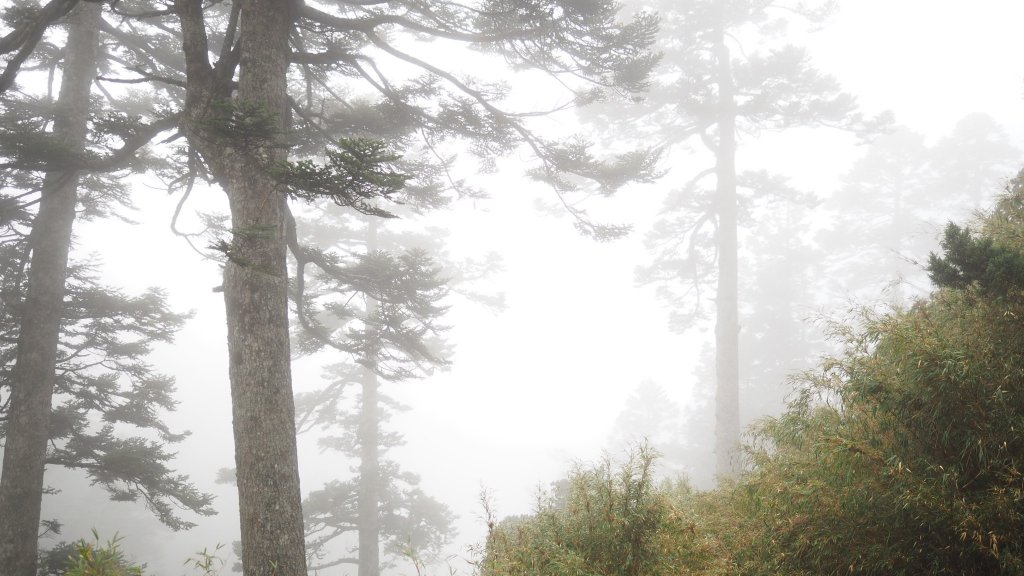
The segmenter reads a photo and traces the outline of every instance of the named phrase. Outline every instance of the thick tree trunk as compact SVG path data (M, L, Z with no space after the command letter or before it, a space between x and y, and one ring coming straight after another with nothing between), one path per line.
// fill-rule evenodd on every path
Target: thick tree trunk
M77 201L78 173L55 171L46 174L39 208L28 239L31 253L25 300L22 305L16 360L11 376L12 393L0 488L0 575L31 576L36 573L39 526L50 412L55 380L55 368L64 300L68 258ZM54 135L72 155L83 149L87 132L88 108L91 84L95 76L101 3L80 3L68 17L71 22L54 122Z
M358 576L380 576L379 534L380 530L379 507L381 478L379 456L380 445L379 384L376 373L368 367L363 367L361 409L358 433L360 450L360 471L358 491ZM377 224L371 220L368 225L367 253L373 253L377 248ZM366 317L371 320L378 315L378 303L369 297L366 309Z
M739 405L739 352L737 203L735 158L736 152L736 109L729 51L726 42L723 28L719 32L715 46L717 84L719 88L718 116L717 121L719 136L716 154L716 197L717 213L718 281L716 303L716 472L719 477L736 477L740 468L737 450L740 440Z
M278 0L247 0L242 6L240 31L241 55L237 101L274 115L278 132L257 149L234 150L229 163L223 163L223 185L229 198L233 236L224 275L224 291L228 329L229 362L241 528L243 570L246 576L306 576L303 527L296 447L294 406L291 379L287 297L285 196L266 169L287 154L283 143L287 115L286 84L288 41L292 20L289 2Z

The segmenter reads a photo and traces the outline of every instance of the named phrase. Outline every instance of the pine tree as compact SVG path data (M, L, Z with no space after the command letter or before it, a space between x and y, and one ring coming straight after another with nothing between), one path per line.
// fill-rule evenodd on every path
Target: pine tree
M329 435L318 439L322 449L332 449L353 460L351 481L333 481L311 494L305 503L309 552L318 568L357 562L360 574L376 574L398 554L422 561L438 552L451 532L451 516L446 507L427 496L417 487L418 479L385 457L388 450L401 444L401 437L384 429L393 412L404 408L384 391L382 387L425 376L448 363L441 335L445 327L441 323L447 307L440 302L448 296L448 269L465 282L467 271L446 263L444 272L434 254L443 254L441 233L397 232L373 216L358 218L336 214L333 218L301 223L306 233L300 253L313 253L312 243L333 248L316 258L315 274L297 272L293 293L300 316L300 330L295 334L298 348L307 353L327 348L351 357L351 361L330 367L330 384L323 389L298 395L297 402L300 430L322 429ZM329 546L332 541L343 541L352 531L358 535L358 555L331 556ZM402 205L405 215L437 205L417 194L407 194Z
M24 2L15 4L6 10L3 16L4 23L11 29L0 40L0 54L7 56L3 71L0 75L0 95L14 86L19 72L24 64L31 61L46 33L49 27L69 13L77 4L79 0L52 0L43 5L29 6Z
M14 573L31 574L35 572L37 541L51 404L71 236L76 207L79 176L75 170L47 171L38 211L26 248L31 254L27 282L27 296L19 313L21 329L18 333L17 356L10 379L11 396L7 422L2 481L0 487L0 562ZM71 155L80 155L85 145L90 87L96 68L98 5L85 5L74 13L67 46L68 53L54 116L53 145Z
M642 445L648 447L659 455L661 465L658 469L662 476L670 476L682 473L693 474L691 453L693 447L685 442L682 432L684 413L678 404L671 399L662 387L649 379L640 383L628 398L613 424L609 438L609 442L614 454L624 453Z
M317 559L310 564L314 570L342 564L357 564L361 574L378 574L400 555L421 562L435 557L451 537L453 516L448 508L423 492L417 475L401 470L397 463L386 458L388 449L402 444L401 436L384 428L393 413L405 408L382 391L379 377L368 370L347 364L330 366L330 373L335 378L328 388L299 399L317 402L316 415L307 422L333 432L319 439L320 449L337 451L359 463L352 466L353 478L349 480L334 480L311 492L304 503L309 555ZM333 554L330 544L351 542L353 532L358 543L357 554ZM354 385L360 387L354 402L347 402L340 393Z
M161 413L175 410L174 379L158 372L144 359L156 343L169 343L189 315L173 313L168 307L163 292L153 289L134 297L98 283L95 265L74 263L69 268L59 341L56 355L53 399L50 411L46 465L82 470L117 501L142 500L164 524L176 530L194 526L177 512L187 510L201 514L212 514L212 497L196 490L186 477L167 467L174 455L166 446L182 441L189 433L174 432L163 422ZM23 324L17 313L25 301L23 263L17 259L25 242L8 241L0 245L0 266L4 280L0 290L5 303L0 309L0 354L4 366L15 366L17 336ZM0 436L7 437L13 403L0 407ZM3 387L7 389L12 369L3 370ZM125 436L128 429L134 429L139 435Z
M649 237L654 262L640 271L639 281L657 283L669 302L685 311L702 306L701 295L710 288L714 295L715 341L715 435L716 471L721 477L735 476L740 464L735 453L740 437L740 254L740 232L752 198L768 197L779 188L776 176L738 170L735 157L742 143L739 135L807 126L834 126L858 132L870 131L876 125L858 116L854 99L841 91L836 80L815 70L805 50L779 40L796 16L817 24L829 13L827 7L811 9L804 5L794 9L771 2L690 0L664 4L661 46L665 54L659 76L668 80L654 88L627 129L673 145L699 139L712 156L711 165L700 171L667 199L662 217Z
M352 182L339 163L319 165L303 160L286 165L289 107L301 121L298 126L345 136L345 122L359 118L351 113L367 109L339 99L334 79L375 95L370 101L377 114L413 121L425 154L436 152L440 141L467 141L487 160L525 143L540 159L534 174L564 195L580 188L576 179L595 181L608 193L632 178L649 177L652 158L635 154L609 164L595 160L587 144L544 141L530 131L524 116L501 109L503 89L463 79L391 39L432 37L493 50L513 64L559 75L583 76L599 86L627 90L641 89L652 58L646 51L654 21L645 17L620 26L613 3L582 7L534 0L511 6L500 0L470 7L448 2L434 5L403 3L376 7L343 3L328 11L309 5L260 1L234 5L227 19L216 20L216 10L193 0L177 0L174 11L181 26L186 64L185 133L195 156L225 190L231 203L231 239L220 245L227 257L224 290L227 302L244 566L248 574L304 572L289 377L284 252L288 227L285 193L298 198L320 197L381 216L385 210L373 204L381 189L379 181ZM388 77L375 61L386 56L423 72L421 78ZM301 99L287 99L289 62L306 90ZM573 211L581 230L597 235L616 232L590 222L582 211ZM220 58L213 64L208 56L211 39L218 39ZM341 147L339 160L371 151ZM206 29L216 21L224 25L211 35ZM238 68L237 91L231 80Z
M398 486L405 474L399 474L396 465L383 460L384 453L398 441L381 430L388 419L387 408L396 404L380 391L381 380L401 382L447 362L429 342L444 328L437 323L445 308L438 303L448 293L438 267L425 252L413 248L397 255L381 249L378 223L371 217L359 230L357 245L339 251L365 250L351 266L331 258L333 267L320 268L319 289L305 288L304 273L298 273L295 293L307 349L327 347L350 354L354 365L335 367L335 382L324 390L305 396L300 417L328 430L339 425L346 430L345 436L321 438L321 443L359 461L354 489L356 513L352 526L358 534L358 574L376 576L380 570L379 542L384 535L394 544L401 526L383 526L382 520L402 509L415 514L413 497L423 501L429 500L420 492L403 492ZM310 508L311 503L336 502L340 499L314 494L307 505L307 517L319 519L311 525L316 532L334 526L334 530L314 539L310 553L321 554L329 541L347 532L337 528L351 521L348 509ZM359 386L358 401L351 417L345 412L342 394L347 384ZM347 488L345 483L334 483L324 489L334 492ZM447 530L446 521L434 529L439 536ZM315 295L328 300L318 305ZM360 309L353 300L363 302Z
M2 236L3 295L2 313L4 344L0 349L5 365L3 384L11 393L2 410L5 447L0 499L0 564L18 573L33 573L36 561L44 467L51 464L84 470L116 500L144 500L164 523L176 529L192 525L178 516L176 506L209 515L211 499L167 466L173 455L163 445L181 440L161 422L159 411L173 409L173 381L154 372L143 359L153 342L170 340L185 317L171 313L157 291L134 299L99 285L87 266L68 266L74 220L79 209L85 218L102 215L123 196L123 189L111 184L104 174L132 167L140 147L165 126L144 126L122 114L99 114L91 108L91 86L95 78L100 49L101 5L85 2L68 17L69 31L63 54L29 49L49 45L36 39L55 18L37 13L14 26L19 54L10 61L3 82L13 82L13 71L26 61L63 60L60 91L55 106L29 93L3 99L3 193L0 197L0 218L6 231ZM161 442L114 433L118 423L159 434ZM98 429L92 424L98 415L107 422Z

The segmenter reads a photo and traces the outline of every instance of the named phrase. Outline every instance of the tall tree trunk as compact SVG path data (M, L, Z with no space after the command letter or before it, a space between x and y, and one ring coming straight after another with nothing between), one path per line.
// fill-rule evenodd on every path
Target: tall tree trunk
M715 447L717 476L734 478L739 472L738 449L740 437L739 410L739 352L737 203L735 158L736 152L736 108L729 50L725 44L724 24L718 31L715 48L719 94L717 123L719 134L716 153L716 193L717 215L718 279L716 303L716 431Z
M379 509L381 477L379 457L380 440L379 385L377 375L370 367L363 367L361 409L358 433L360 450L360 471L358 491L358 576L380 576L379 536L380 528ZM372 254L377 248L377 223L370 219L368 226L367 253ZM372 298L368 298L366 310L366 318L374 322L379 312L378 302Z
M51 405L55 381L55 369L72 232L76 210L79 175L73 171L50 171L45 176L41 201L28 240L31 253L25 299L22 305L15 366L11 375L11 401L0 488L0 574L16 576L31 576L36 573L41 504ZM86 138L91 84L95 76L101 3L83 2L68 15L71 25L65 51L64 65L54 121L54 136L72 156L82 152Z
M380 576L379 534L380 530L379 510L381 477L379 458L379 406L378 390L379 384L377 376L372 370L364 367L362 382L362 403L359 428L360 456L360 471L358 491L358 576Z
M291 2L279 0L247 0L242 4L240 31L241 53L237 102L273 115L277 132L256 149L237 149L223 165L223 184L229 199L233 237L224 274L224 292L228 330L229 366L240 513L243 569L246 576L306 576L303 526L296 446L294 405L290 370L285 229L286 225L286 197L266 169L287 156L284 133L287 128L286 78L288 63L288 39L292 24Z

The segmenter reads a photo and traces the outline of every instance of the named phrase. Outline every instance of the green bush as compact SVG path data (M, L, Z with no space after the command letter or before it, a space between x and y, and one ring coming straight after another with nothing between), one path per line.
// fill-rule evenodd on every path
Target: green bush
M683 504L693 493L683 481L655 485L653 475L655 458L649 449L642 448L619 466L607 460L591 468L578 468L553 490L541 495L534 515L505 520L491 529L481 570L483 576L575 576L579 575L632 576L680 575L696 572L710 562L707 549L697 535L692 520Z
M736 552L747 573L813 574L1024 574L1024 474L1024 324L1024 300L1018 288L990 299L977 286L959 290L944 290L907 311L868 319L860 331L850 336L847 355L825 364L819 374L806 377L802 394L785 415L764 424L752 455L755 468L738 489L745 497L741 504L761 528L752 546Z
M144 567L135 564L127 559L119 546L123 538L116 534L112 539L107 541L105 545L101 545L97 531L93 530L94 542L87 542L82 539L73 545L74 552L67 559L65 576L142 576Z

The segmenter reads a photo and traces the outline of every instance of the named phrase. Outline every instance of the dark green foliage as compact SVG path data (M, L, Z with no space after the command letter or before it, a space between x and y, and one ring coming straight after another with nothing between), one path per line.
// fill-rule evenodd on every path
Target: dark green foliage
M1024 287L1024 253L997 245L992 237L978 237L972 234L969 228L962 228L950 222L946 227L942 243L943 255L930 254L928 268L930 277L935 286L964 289L976 284L983 294L990 296L1005 295L1010 291Z
M877 575L1016 575L1024 573L1024 440L1020 432L1024 422L1024 302L1019 289L1018 263L1024 247L1024 187L1018 177L981 225L982 237L951 225L944 245L953 281L907 309L883 315L866 309L858 326L835 324L831 332L845 347L840 355L824 359L818 369L795 377L796 391L786 413L758 424L747 448L747 472L714 491L677 500L675 515L691 518L693 533L668 531L668 543L656 559L672 558L672 550L689 550L688 562L670 573L797 576L862 574ZM630 532L612 529L629 523L605 514L610 474L585 472L571 477L568 489L543 498L534 517L504 520L490 533L483 574L620 574L631 567ZM616 561L601 562L601 552L613 553ZM596 494L583 500L574 494ZM597 545L587 538L604 537ZM644 574L660 573L651 567Z
M584 574L608 576L660 576L702 573L712 562L709 550L697 535L691 518L684 508L692 496L689 487L680 483L656 484L654 480L654 455L648 449L640 449L619 466L606 459L597 466L575 469L566 481L540 497L535 512L529 516L506 519L492 528L488 536L486 553L481 566L482 576L574 576Z
M210 118L203 124L204 128L223 140L224 144L240 150L252 150L268 144L281 135L276 127L277 121L276 115L259 104L250 102L228 101L220 101L213 104Z
M392 151L385 142L366 138L340 139L336 144L336 148L327 150L327 163L322 165L309 160L287 161L275 168L274 176L286 186L289 196L312 202L318 199L328 199L340 206L350 206L363 213L376 216L393 216L387 211L368 202L378 198L386 199L400 192L412 177L397 170L395 166L401 157Z

